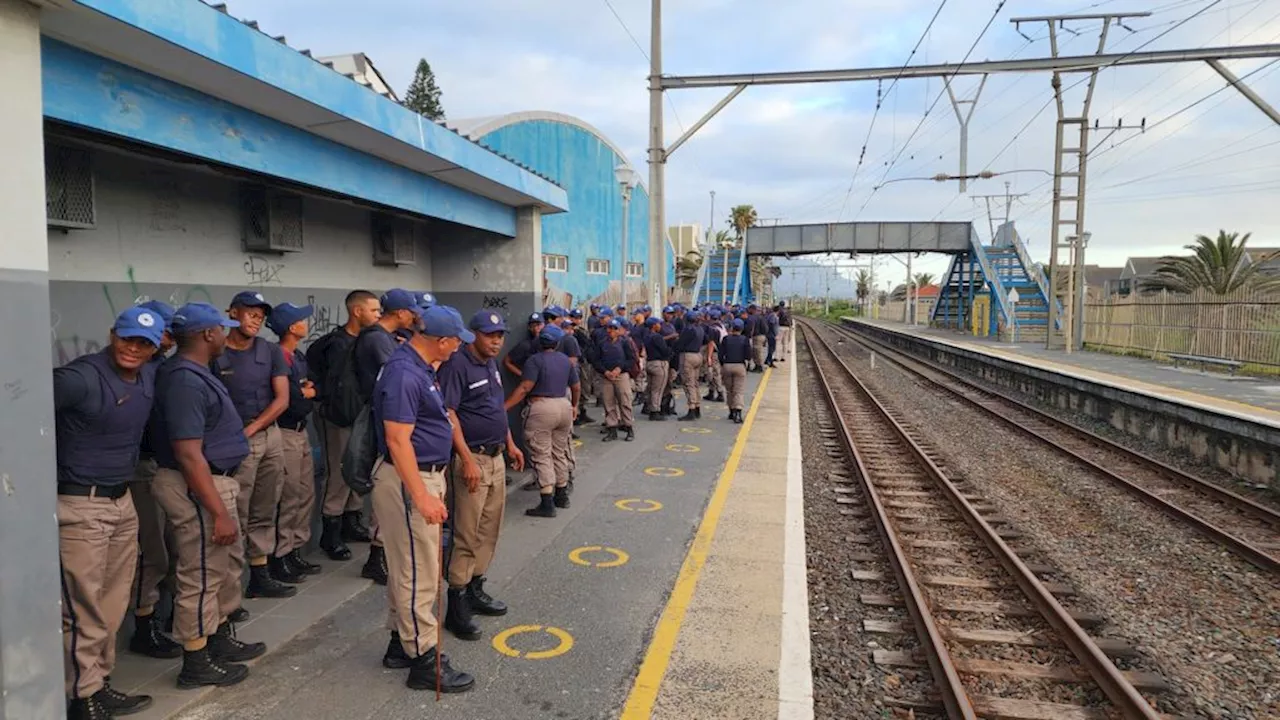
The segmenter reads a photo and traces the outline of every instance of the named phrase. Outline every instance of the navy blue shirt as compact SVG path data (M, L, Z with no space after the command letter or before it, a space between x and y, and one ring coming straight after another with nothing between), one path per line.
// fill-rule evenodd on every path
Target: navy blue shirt
M596 369L603 373L618 368L629 370L635 362L636 358L634 348L626 335L621 335L616 340L607 338L599 344L597 361L595 365Z
M469 348L464 346L439 368L437 376L445 407L456 412L466 443L470 447L505 443L508 430L508 419L504 406L504 392L496 360L481 361Z
M534 344L537 341L526 333L526 337L516 344L509 353L507 357L515 367L523 368L524 364L535 351Z
M564 354L568 357L582 359L582 348L572 333L566 333L562 338L557 348L558 351Z
M395 338L395 334L387 331L378 323L362 330L356 340L355 368L359 392L362 398L371 398L380 370L400 345Z
M152 443L160 467L179 469L171 443L177 440L202 439L202 451L207 462L225 471L237 467L249 453L249 445L235 407L224 385L207 368L180 356L175 356L166 362L157 373L155 415L152 425L154 435Z
M673 354L670 346L660 331L651 331L646 334L644 341L645 350L648 361L669 361Z
M751 341L742 334L729 334L719 342L719 356L721 364L745 363L751 355Z
M285 356L285 362L289 369L289 405L277 420L277 424L282 427L299 430L305 429L308 417L314 408L314 400L303 397L301 383L309 378L309 366L305 356L301 350L295 349L291 354Z
M255 337L248 348L241 350L227 346L222 355L215 362L215 367L228 391L244 425L248 425L269 406L275 396L272 387L272 378L290 375L280 347L262 338Z
M380 453L387 454L384 421L413 425L411 441L418 465L446 464L450 459L452 446L452 430L440 390L436 387L436 373L409 343L396 348L384 365L374 387L371 402Z
M562 352L537 352L527 360L522 369L522 380L534 382L529 395L535 397L565 397L569 387L579 383L579 371Z
M683 353L697 353L701 351L705 338L705 334L701 326L690 323L685 326L675 344L674 348L676 352Z

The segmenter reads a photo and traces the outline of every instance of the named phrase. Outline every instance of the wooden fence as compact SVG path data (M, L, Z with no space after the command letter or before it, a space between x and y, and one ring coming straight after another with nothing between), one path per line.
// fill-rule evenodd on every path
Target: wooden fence
M1260 293L1238 291L1225 296L1201 292L1188 295L1163 292L1091 299L1085 302L1084 343L1110 351L1159 357L1177 353L1221 358L1280 368L1280 293Z

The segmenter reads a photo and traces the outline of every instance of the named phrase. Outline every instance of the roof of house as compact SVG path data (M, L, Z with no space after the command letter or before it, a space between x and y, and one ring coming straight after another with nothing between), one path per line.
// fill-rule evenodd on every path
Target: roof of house
M1085 265L1085 277L1088 283L1092 285L1102 285L1109 282L1114 283L1120 280L1125 270L1125 267L1104 267L1096 265Z
M394 90L381 74L368 56L362 52L348 54L320 57L315 59L350 78L356 82L396 102L401 102Z
M919 287L916 296L920 298L926 298L937 297L940 292L940 286L931 284Z
M1136 277L1140 278L1149 276L1154 274L1160 263L1166 256L1145 256L1143 257L1131 257L1127 259L1125 267L1123 268L1121 277L1131 278ZM1132 267L1132 273L1128 272Z

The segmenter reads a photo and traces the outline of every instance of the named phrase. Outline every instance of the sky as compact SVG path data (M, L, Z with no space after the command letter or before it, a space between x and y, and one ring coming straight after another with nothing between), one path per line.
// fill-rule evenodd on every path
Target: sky
M1056 113L1048 73L992 75L985 83L969 126L969 174L987 170L1004 175L970 183L967 196L955 184L914 179L959 172L959 125L940 79L750 87L673 155L667 166L667 223L708 223L715 191L715 220L722 229L730 206L752 203L764 222L795 223L862 220L971 221L988 237L987 195L1016 194L1011 213L1034 258L1047 258ZM435 0L228 0L230 13L319 56L364 51L399 93L407 87L419 57L431 62L448 118L460 119L534 109L578 116L601 130L643 171L647 147L649 3L644 0L471 0L466 3ZM669 0L663 9L663 73L673 75L867 67L1049 56L1044 23L1013 27L1011 17L1125 11L1152 11L1111 30L1107 48L1119 52L1280 42L1280 0L946 0L930 30L924 33L942 0ZM1099 122L1089 163L1086 229L1092 234L1088 262L1119 267L1128 256L1175 254L1198 234L1251 231L1253 247L1280 247L1280 128L1202 63L1106 69L1098 77L1091 116ZM725 94L715 89L668 91L665 118L668 145ZM1264 97L1280 106L1280 63L1229 61L1228 65ZM1058 41L1064 56L1096 51L1099 21L1071 22ZM900 281L905 270L890 258L876 260L885 283ZM947 257L925 255L915 261L917 271L945 272ZM960 98L972 97L978 80L959 77L952 86ZM1078 114L1083 86L1065 97ZM1129 130L1146 119L1145 132Z

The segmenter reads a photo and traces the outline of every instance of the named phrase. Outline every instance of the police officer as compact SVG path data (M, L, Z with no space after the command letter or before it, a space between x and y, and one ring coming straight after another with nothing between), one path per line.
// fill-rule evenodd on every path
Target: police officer
M663 310L663 321L660 331L670 350L669 354L670 360L666 385L663 390L662 403L660 411L663 416L674 416L678 414L675 409L673 392L678 379L679 369L679 356L674 349L680 333L675 326L675 306L666 306Z
M684 328L677 339L674 350L679 355L680 373L688 409L685 415L680 417L680 421L692 421L700 418L699 372L704 363L705 332L700 323L700 314L695 310L686 315Z
M578 405L578 414L574 421L575 426L596 422L587 412L585 405L586 396L591 392L594 385L594 369L591 363L591 345L590 334L583 322L583 312L577 308L570 310L570 318L573 324L572 332L581 350L582 360L579 364L582 390Z
M476 338L440 366L437 379L452 426L453 457L450 466L452 544L448 569L448 608L444 626L461 639L476 640L482 632L472 618L472 612L496 616L507 614L507 606L484 591L484 576L496 550L505 511L505 483L504 452L515 470L523 470L524 458L512 439L504 406L504 391L496 360L504 341L507 329L503 317L493 310L481 310L472 317L469 326Z
M314 407L316 392L313 382L309 379L306 358L298 346L308 332L307 319L313 315L314 307L282 303L274 308L266 324L279 338L279 345L289 370L289 406L276 422L280 430L284 459L284 477L279 504L275 547L269 565L272 576L285 583L302 583L306 575L320 572L321 566L309 562L302 557L302 551L310 540L315 501L314 468L307 424Z
M647 320L644 344L646 361L645 370L648 380L648 420L653 421L665 421L667 416L661 411L664 404L663 395L668 385L668 378L671 369L670 362L672 351L661 331L663 323L658 317L651 317Z
M744 335L750 339L752 344L752 361L753 365L752 372L763 372L765 350L767 342L766 336L767 324L759 312L758 306L753 303L748 305L746 322L744 324Z
M135 622L129 647L131 651L152 657L169 659L179 657L182 651L181 646L164 635L154 611L159 602L161 585L168 579L168 585L172 586L170 552L166 538L166 518L153 497L151 484L156 472L156 462L149 431L143 433L138 464L133 477L129 483L130 494L138 517L138 533L139 553L136 584L133 599ZM169 327L175 308L162 301L152 300L137 306L152 313L163 320L164 328L158 350L148 363L157 368L173 348L174 342Z
M612 441L618 439L618 429L624 430L626 442L634 440L632 401L633 394L630 370L638 361L634 348L620 320L613 320L607 326L607 338L599 345L595 367L597 373L603 378L607 431L604 441Z
M224 319L214 306L193 302L177 309L171 323L178 351L157 370L153 445L159 467L153 485L154 496L168 517L176 552L177 588L174 611L174 638L183 644L183 665L177 679L178 688L239 684L248 674L248 668L238 663L258 657L267 651L264 643L243 643L232 633L232 618L242 607L235 565L232 558L233 548L242 541L236 499L242 488L234 476L251 451L240 415L225 386L209 369L226 347L225 329L238 327L237 321Z
M527 515L537 517L555 517L557 508L569 508L568 486L570 469L569 438L567 430L571 429L575 405L580 393L580 383L577 369L564 354L556 350L563 334L560 328L547 324L538 335L539 350L525 362L520 383L505 402L505 409L510 410L527 399L524 418L525 443L529 451L529 462L534 468L540 491L540 505L525 511Z
M148 364L161 342L165 323L159 314L137 306L120 313L112 327L108 346L99 352L83 356L53 372L57 461L57 514L62 581L62 621L68 718L91 720L142 711L153 702L149 696L127 696L106 685L114 666L116 634L129 604L138 550L138 519L128 486L138 464L139 446L153 405L155 366Z
M734 319L731 324L729 334L720 341L719 352L729 412L729 419L738 424L744 422L742 417L746 378L746 364L751 355L751 343L742 333L745 323L740 319Z
M475 336L463 326L461 318L452 307L437 305L424 312L416 304L405 309L422 320L412 338L396 348L381 369L370 400L380 452L385 460L375 470L372 500L387 558L390 641L383 659L384 667L410 669L406 683L410 689L460 693L474 686L473 676L453 669L447 657L439 650L437 620L432 610L441 573L439 562L442 523L447 519L445 470L449 462L454 436L437 381L437 369L455 353L463 342L474 342ZM393 298L383 309L400 304Z
M647 414L651 411L648 406L647 379L647 372L644 371L647 360L644 354L645 337L647 333L646 320L643 304L631 311L631 324L627 329L629 338L636 352L641 371L633 380L634 404L642 404L642 413Z
M765 323L765 333L767 345L767 352L765 361L765 365L769 367L775 367L774 358L776 348L779 326L778 316L776 307L770 307L764 315Z
M258 291L243 291L233 298L228 315L239 323L227 335L225 351L214 360L214 370L225 385L240 416L250 448L249 456L241 463L236 478L240 486L237 502L238 520L247 541L247 549L239 543L232 547L232 583L239 588L246 556L250 567L250 581L245 593L247 597L284 598L296 594L296 589L271 576L268 561L275 543L276 513L284 477L284 460L280 434L275 422L289 405L288 372L280 347L257 335L272 308Z
M719 346L722 339L726 336L727 332L721 321L721 311L713 307L708 312L708 321L704 328L709 346L707 354L707 369L708 390L703 399L709 401L724 401L725 397L721 363L719 359Z
M590 334L591 344L589 362L592 366L592 372L589 379L593 382L590 392L596 399L596 407L604 408L605 381L594 368L597 359L600 345L608 339L608 324L614 319L612 308L605 306L601 308L599 318L595 328ZM603 435L608 432L607 426L602 425L600 431Z
M779 301L777 310L779 330L778 339L779 352L775 359L779 362L785 362L791 334L792 320L790 311L786 306L786 301Z
M526 334L508 353L504 360L504 365L508 371L517 377L521 376L524 364L537 350L538 336L544 324L544 315L538 311L528 315Z

